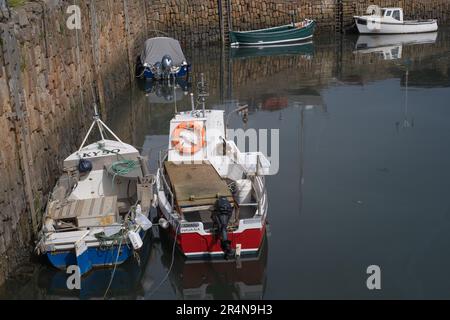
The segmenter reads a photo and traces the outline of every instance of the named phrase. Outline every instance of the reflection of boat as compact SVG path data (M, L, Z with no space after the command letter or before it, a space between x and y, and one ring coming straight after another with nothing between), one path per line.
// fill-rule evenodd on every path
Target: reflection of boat
M280 96L273 96L271 97L265 98L262 103L262 109L265 110L271 111L283 109L287 107L289 102L288 97Z
M230 36L231 46L257 46L293 43L306 40L312 38L316 24L314 20L305 19L304 21L276 27L255 30L247 31L230 31Z
M393 60L400 59L402 56L402 49L403 49L402 45L397 45L399 46L389 46L383 47L373 48L362 50L358 50L359 53L369 54L370 53L377 54L384 60Z
M354 19L359 32L363 34L397 34L416 33L433 32L438 30L437 20L433 19L425 20L404 20L403 8L380 8L377 6L369 6L367 11L368 15L359 16L355 16Z
M189 67L179 42L173 38L163 37L157 37L146 40L144 48L140 56L138 56L136 63L136 78L157 79L166 79L170 77L183 77L187 75Z
M142 284L150 255L152 251L151 241L145 241L143 246L139 251L139 263L133 260L117 266L113 278L111 282L112 272L110 269L97 269L92 271L81 279L80 286L80 290L69 290L67 286L67 280L69 275L64 271L54 270L46 268L41 269L37 276L37 284L43 293L45 299L66 299L71 298L78 299L103 299L106 294L115 298L131 299L135 298L136 294L143 289Z
M361 53L365 54L370 53L377 53L381 55L384 60L393 60L402 58L403 45L432 44L436 42L438 33L434 32L432 33L426 33L410 35L411 34L399 35L360 35L357 40L355 53Z
M404 113L404 117L403 121L397 121L396 123L397 133L400 129L413 128L414 126L414 116L410 119L408 116L408 87L409 71L410 70L406 69L405 76L405 98Z
M305 110L318 109L322 111L322 112L326 112L326 105L323 98L321 94L318 90L307 87L296 89L287 89L286 91L292 100L294 105L302 108Z
M161 104L171 103L182 100L184 96L186 96L191 86L187 81L180 78L177 78L173 84L172 81L150 81L142 80L138 81L140 88L148 94L148 99L150 103Z
M122 142L100 119L96 113L93 122L79 149L64 160L64 173L60 178L49 198L38 243L36 247L38 253L46 255L53 266L64 269L74 264L79 267L80 274L86 273L94 267L110 266L122 263L130 257L134 249L139 249L142 245L140 235L152 225L147 218L153 194L151 176L148 172L148 166L135 147ZM101 140L86 146L85 145L94 127L98 127ZM115 140L106 139L106 134L112 135Z
M259 300L264 298L266 283L266 270L268 254L267 238L264 242L258 255L253 257L242 257L239 261L233 260L186 260L182 255L176 254L172 270L169 278L176 293L178 299L193 299L200 300L223 299L238 299ZM171 250L169 249L164 252L161 258L163 265L169 268L172 260Z
M313 44L310 40L309 42L300 43L296 44L285 45L271 46L265 46L245 47L231 48L231 58L236 59L254 57L268 56L283 55L303 55L308 57L312 56L314 52L314 48Z
M436 42L438 34L436 31L431 33L416 34L394 35L359 35L356 45L356 49L360 50L387 46L400 45L426 44L432 44Z
M265 187L265 175L269 174L270 162L261 152L241 152L233 141L226 138L226 124L223 110L206 110L203 103L203 110L195 110L192 96L192 111L176 113L170 122L170 138L167 155L161 158L156 180L160 215L170 223L170 234L175 237L181 251L188 257L208 256L212 255L225 257L243 254L254 254L259 250L265 229L268 206L268 198Z
M280 110L286 108L290 105L303 108L306 110L314 109L315 108L319 108L323 111L326 111L326 107L322 97L320 93L316 90L311 88L305 87L306 88L292 89L286 89L281 91L276 94L262 94L261 97L262 101L260 105L262 110L269 111L275 111Z

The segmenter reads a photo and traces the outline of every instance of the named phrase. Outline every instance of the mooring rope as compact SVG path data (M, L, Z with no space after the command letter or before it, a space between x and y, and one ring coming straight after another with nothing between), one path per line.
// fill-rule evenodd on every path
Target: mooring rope
M114 278L115 273L117 266L117 262L119 257L122 244L123 240L124 237L121 237L121 238L118 249L116 257L116 260L114 264L114 268L112 273L111 276L110 281L103 297L103 299L105 299L112 283Z
M171 263L169 268L166 274L159 284L158 285L147 297L148 298L150 298L155 292L159 290L160 286L166 281L173 267L175 256L175 252L177 240L177 236L181 225L179 222L178 225L175 231L173 247L172 248L172 252Z

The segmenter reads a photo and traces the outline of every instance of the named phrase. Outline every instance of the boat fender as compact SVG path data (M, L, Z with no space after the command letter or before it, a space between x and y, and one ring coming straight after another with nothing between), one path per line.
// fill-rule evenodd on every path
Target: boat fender
M137 250L141 248L143 244L143 242L141 238L138 233L137 233L133 231L129 231L128 233L128 237L130 241L131 242L134 249Z
M153 197L152 204L151 204L153 208L156 208L158 205L158 199L157 194L154 194Z
M163 229L167 229L169 226L169 222L165 219L161 217L158 222L158 223Z
M145 231L146 231L152 227L152 223L151 222L142 212L141 206L138 203L136 210L136 215L135 220L138 225Z
M79 172L82 173L86 173L91 171L93 167L92 166L92 162L86 159L80 159L78 166Z

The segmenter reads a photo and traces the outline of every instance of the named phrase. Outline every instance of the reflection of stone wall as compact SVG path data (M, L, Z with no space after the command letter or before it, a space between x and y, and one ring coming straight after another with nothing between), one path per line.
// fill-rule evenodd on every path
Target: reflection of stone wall
M360 85L374 81L390 78L402 78L408 61L411 78L415 75L421 78L424 69L435 69L442 74L442 79L448 79L450 67L450 59L446 55L450 50L450 42L442 39L448 39L448 32L442 32L439 40L434 44L403 45L402 50L402 58L395 60L384 60L377 53L364 54L354 52L356 37L345 40L341 50L339 46L327 41L318 41L315 46L314 55L310 57L299 55L289 56L251 57L232 61L232 84L233 98L244 100L267 93L278 94L282 83L281 89L297 89L303 87L323 88L333 84L346 83ZM448 80L441 85L449 85Z
M143 11L143 2L138 0L121 1L99 0L80 1L82 18L82 29L78 34L80 52L78 57L76 31L66 28L66 8L74 1L49 1L31 2L14 10L0 10L0 132L3 142L0 151L0 246L0 283L29 253L32 233L31 222L38 219L46 201L46 197L61 169L62 160L77 147L91 120L93 99L99 100L103 105L115 97L116 93L124 89L133 77L129 72L145 35L146 21ZM32 220L30 212L36 212Z

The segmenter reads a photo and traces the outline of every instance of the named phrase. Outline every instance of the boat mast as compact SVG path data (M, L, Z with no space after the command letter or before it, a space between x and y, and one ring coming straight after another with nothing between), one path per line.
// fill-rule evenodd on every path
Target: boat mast
M99 120L99 116L97 106L95 102L93 106L94 108L94 120L97 124L100 133L101 139L101 143L104 144L104 138L103 129L98 120Z
M104 136L104 128L108 132L119 142L124 145L125 145L115 133L100 119L98 112L97 106L94 102L94 114L93 121L85 137L84 138L82 143L78 150L78 152L80 152L82 148L83 148L95 125L97 125L98 128L101 136L101 140L100 143L104 144L105 139Z

